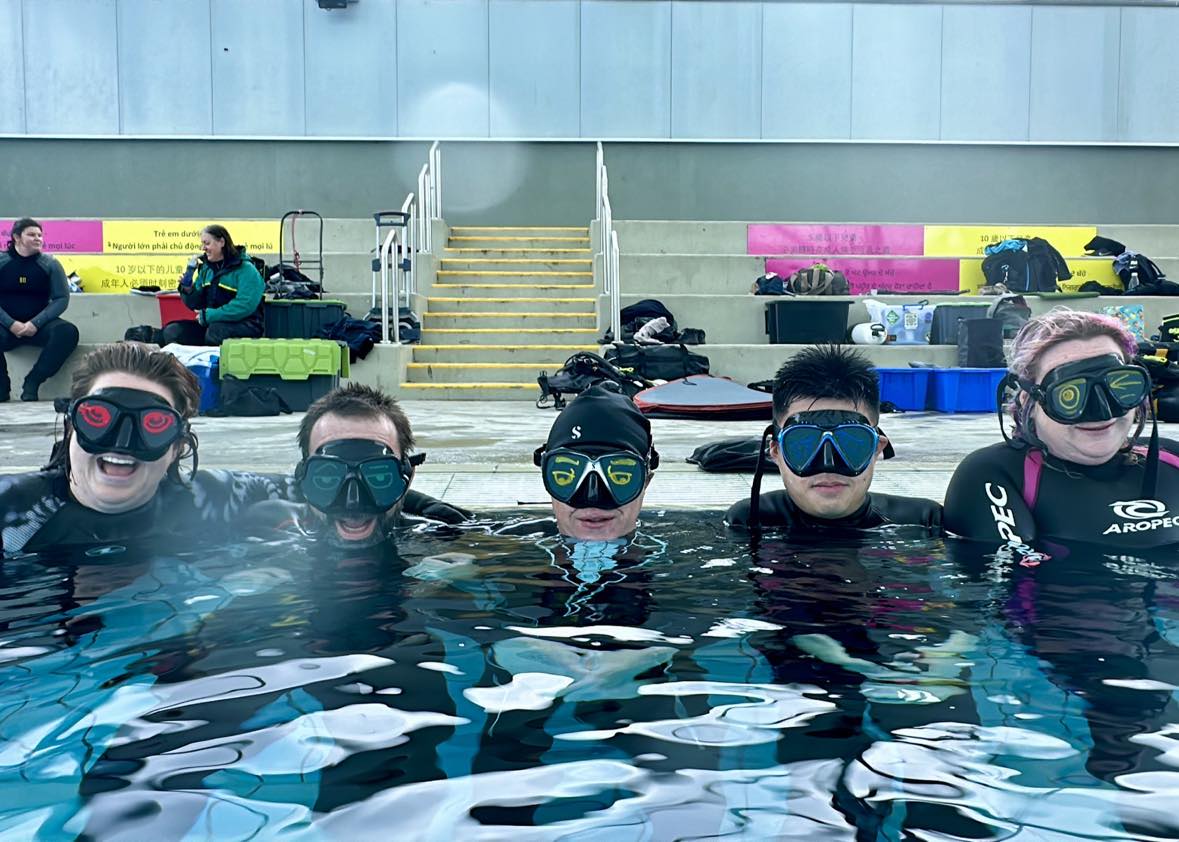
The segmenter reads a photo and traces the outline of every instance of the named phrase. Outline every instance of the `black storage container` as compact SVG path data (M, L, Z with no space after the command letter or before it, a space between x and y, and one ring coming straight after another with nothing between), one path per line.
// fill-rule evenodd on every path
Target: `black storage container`
M847 337L850 300L835 298L829 300L788 298L784 300L774 300L766 303L766 330L771 344L786 344L845 343Z
M267 300L264 305L265 337L275 339L308 339L315 338L320 328L343 318L345 314L345 306L343 302L330 300L313 300Z
M245 381L248 385L274 388L294 412L305 412L314 401L326 395L339 385L339 375L314 374L302 380L284 379L275 374L254 375Z
M985 318L989 308L989 304L936 304L931 324L929 345L959 345L959 327L962 321Z

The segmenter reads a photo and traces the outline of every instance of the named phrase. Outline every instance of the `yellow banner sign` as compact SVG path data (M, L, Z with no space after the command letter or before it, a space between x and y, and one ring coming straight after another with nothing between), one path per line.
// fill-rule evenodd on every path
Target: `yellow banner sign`
M132 255L64 255L57 255L67 274L74 272L80 277L83 291L87 293L126 293L139 286L157 286L164 290L174 290L187 262L187 257L163 257Z
M1073 258L1065 261L1073 275L1073 279L1060 283L1066 291L1076 291L1080 285L1090 281L1095 281L1103 286L1122 289L1123 284L1114 271L1111 259L1107 257L1099 258ZM982 270L982 259L962 259L960 263L960 290L975 292L986 283Z
M103 223L104 253L108 254L181 254L188 256L201 253L200 233L209 221L161 220L110 220ZM237 245L244 246L252 255L278 254L279 223L275 220L228 220L222 222Z
M1065 257L1080 257L1085 255L1084 246L1098 233L1095 226L943 226L929 225L925 227L924 244L924 255L929 256L964 257L974 255L983 255L986 247L1008 239L1027 239L1038 237L1047 240Z

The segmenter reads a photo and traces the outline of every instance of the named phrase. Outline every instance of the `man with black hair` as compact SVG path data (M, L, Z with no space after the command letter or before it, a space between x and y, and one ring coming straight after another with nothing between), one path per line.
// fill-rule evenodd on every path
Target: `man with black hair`
M42 348L36 362L25 378L21 394L22 401L38 401L40 384L59 371L79 342L79 332L76 326L60 317L68 307L70 291L67 278L60 262L42 252L43 232L40 223L26 216L16 221L11 228L11 239L6 250L0 253L0 402L10 400L11 385L4 353L26 343Z
M554 422L545 444L534 452L534 463L541 468L544 485L550 496L559 531L564 536L580 540L609 541L621 538L635 531L645 492L653 471L658 465L658 455L653 446L650 423L629 398L609 388L609 384L596 384L572 400Z
M773 425L765 431L771 438L768 450L783 480L784 490L768 492L732 505L725 518L730 525L748 527L785 527L802 531L829 529L868 529L889 524L917 524L932 529L941 529L942 506L930 500L869 492L877 459L892 457L892 447L878 426L880 406L879 383L873 366L862 354L848 347L828 345L808 347L782 364L773 381ZM761 463L753 481L755 495L760 482Z

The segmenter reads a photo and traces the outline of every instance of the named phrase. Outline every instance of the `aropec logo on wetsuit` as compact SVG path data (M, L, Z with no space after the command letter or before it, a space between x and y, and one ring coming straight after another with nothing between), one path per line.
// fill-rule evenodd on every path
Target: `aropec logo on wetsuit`
M1109 504L1116 516L1123 519L1122 523L1113 523L1102 533L1103 535L1150 531L1160 528L1168 528L1179 526L1179 518L1165 516L1169 513L1166 505L1160 501L1147 499L1143 500L1117 501Z
M984 489L986 495L991 504L990 512L994 520L999 536L1007 541L1023 544L1023 540L1015 531L1015 516L1008 504L1008 493L1005 487L991 483L986 483Z

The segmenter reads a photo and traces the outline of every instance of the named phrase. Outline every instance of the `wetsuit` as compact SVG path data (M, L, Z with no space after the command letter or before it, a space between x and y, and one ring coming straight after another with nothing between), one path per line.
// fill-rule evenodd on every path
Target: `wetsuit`
M942 523L942 506L928 499L897 496L879 493L868 493L865 502L855 513L839 518L819 518L802 511L793 501L785 489L762 493L760 500L759 526L773 528L786 528L801 531L844 530L864 530L892 524L913 524L940 531ZM732 526L750 527L750 499L735 503L728 511L724 520Z
M263 476L219 470L199 471L190 483L185 484L166 479L150 502L131 511L114 514L102 513L83 506L72 498L65 470L51 470L0 477L0 553L35 552L59 545L143 541L158 537L173 545L178 535L208 535L211 527L232 525L249 505L269 499L279 499L287 493L277 482Z
M22 345L34 345L43 349L26 377L24 393L34 400L40 385L59 370L79 343L78 327L60 318L69 305L69 284L60 262L48 255L41 253L25 257L17 253L13 245L0 254L0 398L7 399L10 391L10 381L4 353ZM35 335L18 337L10 331L14 321L30 322L38 329Z
M1144 548L1179 543L1179 469L1160 459L1155 499L1143 500L1144 457L1122 453L1103 465L1087 466L1066 462L1016 442L995 444L968 455L953 475L944 500L946 529L965 538L1026 544L1036 539L1094 543L1127 548ZM1161 447L1173 455L1179 453L1179 446L1167 440Z

